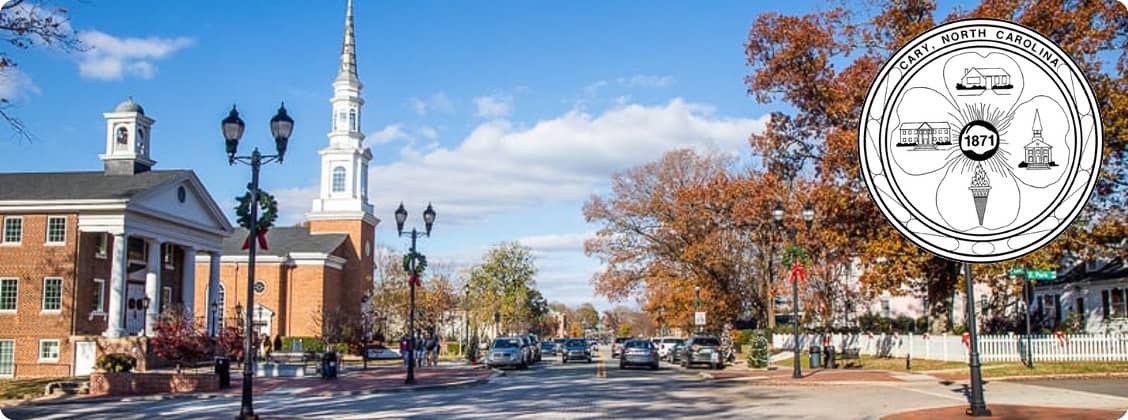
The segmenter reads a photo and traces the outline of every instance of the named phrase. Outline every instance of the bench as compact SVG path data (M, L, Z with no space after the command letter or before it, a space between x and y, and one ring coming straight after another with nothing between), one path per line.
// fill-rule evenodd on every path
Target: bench
M862 367L862 364L860 352L860 348L847 348L837 352L835 355L836 365L838 360L846 361L847 360L857 360L857 365ZM847 366L850 364L846 364Z
M270 352L268 359L272 362L278 364L305 364L309 360L307 353L299 352Z

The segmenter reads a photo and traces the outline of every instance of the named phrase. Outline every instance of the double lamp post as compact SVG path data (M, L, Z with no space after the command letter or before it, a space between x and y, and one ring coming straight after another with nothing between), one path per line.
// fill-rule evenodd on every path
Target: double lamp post
M409 309L407 371L405 384L414 384L415 348L416 344L414 323L415 313L415 290L420 260L416 251L416 239L422 236L429 237L432 229L436 214L429 203L423 214L425 225L425 232L419 232L414 226L409 232L404 232L403 227L409 214L401 202L395 213L397 232L400 237L407 236L411 237L411 245L409 253L409 274L410 296Z
M253 321L255 265L258 232L259 182L260 169L263 164L274 162L282 163L294 123L293 119L288 116L283 104L270 122L271 133L275 140L277 155L263 155L256 146L251 155L237 156L238 144L243 134L245 125L234 106L227 117L223 119L221 123L229 164L233 165L237 162L249 165L252 169L252 180L248 186L250 197L250 207L248 266L246 294L245 335L243 363L242 399L239 419L253 419L258 417L253 412L252 392L254 345Z
M800 343L799 302L798 291L798 278L792 276L792 322L794 326L794 346L793 369L793 378L798 379L802 378L800 363L800 354L801 350ZM771 214L776 223L778 229L784 229L785 210L782 203L777 202L776 207L771 210ZM804 207L801 213L801 217L806 224L807 230L810 231L815 215L814 207L808 202ZM796 230L794 228L788 229L789 237L789 244L794 245L796 237ZM803 264L797 261L792 264Z

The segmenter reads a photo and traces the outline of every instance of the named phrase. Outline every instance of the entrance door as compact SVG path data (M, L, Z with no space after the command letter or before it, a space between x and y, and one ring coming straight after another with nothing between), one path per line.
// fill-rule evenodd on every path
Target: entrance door
M75 343L75 353L74 376L85 376L91 373L95 365L96 349L96 343L93 341L79 341Z
M145 315L145 311L142 307L142 300L145 296L145 288L143 283L128 283L126 297L126 332L131 335L140 333L144 329Z

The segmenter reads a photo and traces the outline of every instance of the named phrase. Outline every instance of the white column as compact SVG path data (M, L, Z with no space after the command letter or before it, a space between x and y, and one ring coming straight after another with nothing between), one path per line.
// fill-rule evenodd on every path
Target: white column
M127 261L127 236L123 233L113 234L111 275L109 292L110 296L109 307L107 311L108 326L103 335L107 337L119 337L124 335L125 305L125 293Z
M189 246L182 247L184 253L181 285L181 289L182 302L186 319L194 324L195 320L194 313L195 283L195 270L196 248Z
M161 255L162 241L156 239L148 240L148 255L146 267L147 272L145 279L145 292L146 296L149 300L149 306L145 315L145 322L144 331L146 335L150 336L154 335L154 328L161 310L160 305L161 275L162 264L161 263Z
M213 251L209 252L210 262L208 289L208 304L206 309L209 320L208 325L213 336L218 335L217 327L219 321L215 319L216 313L211 310L211 305L218 302L218 296L220 280L221 254Z

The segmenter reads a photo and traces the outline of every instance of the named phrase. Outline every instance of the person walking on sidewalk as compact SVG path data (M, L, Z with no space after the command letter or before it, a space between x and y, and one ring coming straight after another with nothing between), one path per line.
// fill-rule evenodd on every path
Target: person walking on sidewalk
M415 350L415 357L416 367L423 367L425 358L424 340L421 331L417 331L413 339L413 347Z
M438 357L438 353L439 347L437 338L432 332L427 340L428 363L432 367L437 366Z
M409 365L409 350L410 352L409 343L409 336L405 334L401 339L400 348L400 353L403 359L403 364L406 369Z

